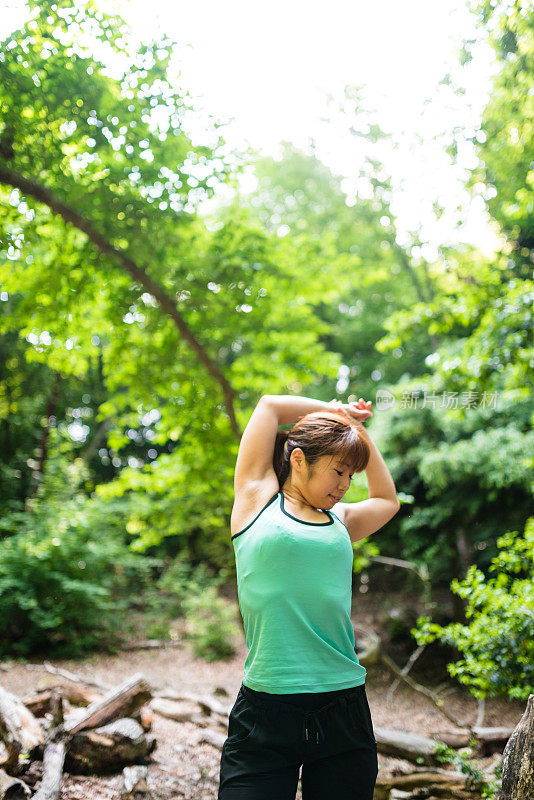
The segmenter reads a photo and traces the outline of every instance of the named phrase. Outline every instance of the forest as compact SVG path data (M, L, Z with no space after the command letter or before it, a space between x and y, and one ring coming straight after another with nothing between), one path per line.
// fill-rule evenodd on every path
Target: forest
M396 142L378 124L360 86L347 85L339 125L365 145L355 197L316 154L284 141L281 159L227 146L221 121L213 118L202 142L187 129L195 109L186 87L170 79L174 42L170 37L140 44L123 18L82 0L29 0L25 23L0 42L0 748L0 797L62 798L118 797L122 766L142 763L139 754L115 752L116 773L90 785L77 775L86 743L76 742L79 708L102 701L120 684L136 713L150 707L156 724L176 726L160 738L183 742L192 771L171 782L167 750L147 764L154 797L216 798L216 771L231 696L238 687L246 652L230 529L236 460L241 436L259 398L266 393L373 402L373 418L366 424L395 480L401 510L380 531L353 544L353 618L361 662L367 666L380 769L374 798L450 797L528 800L534 790L534 510L533 502L534 9L523 0L470 0L481 38L492 45L497 67L479 127L455 128L444 149L452 165L466 146L474 149L477 164L465 173L465 189L483 200L500 246L489 256L472 245L443 242L436 259L428 259L422 229L401 245L392 204L395 189L379 154ZM67 740L53 787L43 776L53 742L45 722L64 704ZM31 746L9 727L6 706L18 699L43 726ZM225 184L233 193L209 215L198 206ZM345 500L354 504L368 497L365 473L356 476ZM455 775L445 790L431 770L439 737L442 769ZM425 736L425 746L391 741L391 729ZM245 193L237 178L252 167L258 187ZM464 40L458 60L467 69L474 41ZM402 696L394 715L384 699L389 689ZM425 723L412 715L420 704L431 709ZM84 704L72 698L74 685L87 693ZM447 75L443 80L457 94L463 90ZM155 691L158 679L176 694ZM211 734L201 738L211 708Z

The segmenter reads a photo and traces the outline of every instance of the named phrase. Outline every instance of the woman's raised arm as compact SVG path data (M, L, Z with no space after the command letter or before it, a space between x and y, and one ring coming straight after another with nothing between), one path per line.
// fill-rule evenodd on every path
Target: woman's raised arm
M288 424L296 422L299 418L316 411L327 410L332 411L332 406L330 403L302 396L288 395L265 395L264 398L270 403L276 414L280 425Z

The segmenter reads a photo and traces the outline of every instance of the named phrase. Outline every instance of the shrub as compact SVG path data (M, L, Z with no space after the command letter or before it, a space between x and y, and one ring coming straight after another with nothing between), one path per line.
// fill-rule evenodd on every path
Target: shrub
M462 582L455 579L451 582L451 590L468 601L465 613L468 621L465 625L457 622L444 626L431 622L427 616L420 616L412 633L419 644L432 642L436 639L456 647L464 657L447 665L448 672L469 688L473 696L480 698L502 696L525 701L534 690L534 550L534 516L526 522L524 538L515 531L506 533L496 541L500 551L488 568L497 575L487 580L481 570L472 564Z
M57 656L77 656L99 647L113 649L114 644L129 627L128 616L129 599L138 589L139 581L145 579L152 565L150 559L132 553L125 542L124 518L106 502L75 492L66 475L60 491L43 491L29 512L4 515L2 522L4 537L0 542L0 612L3 622L3 633L0 643L0 655L26 655L46 651Z

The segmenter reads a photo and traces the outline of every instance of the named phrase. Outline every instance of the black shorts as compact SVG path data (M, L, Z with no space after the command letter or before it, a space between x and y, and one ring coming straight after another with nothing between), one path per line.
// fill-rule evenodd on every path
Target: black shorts
M320 693L274 694L256 691L242 684L229 716L228 736L222 747L218 800L295 800L301 766L302 800L372 800L378 770L377 747L364 684L352 688Z

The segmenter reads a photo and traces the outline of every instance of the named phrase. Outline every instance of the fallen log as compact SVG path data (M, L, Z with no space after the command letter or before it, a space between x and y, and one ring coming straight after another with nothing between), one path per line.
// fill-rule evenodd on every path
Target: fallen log
M476 752L479 757L488 756L494 753L502 753L506 744L514 729L513 727L480 727L474 726L471 730L466 728L456 731L449 731L431 732L429 736L443 742L452 747L457 749L468 746L471 739L476 739Z
M472 729L473 735L477 742L477 755L484 756L490 755L494 753L503 753L505 747L514 730L514 727L480 727L474 726Z
M85 707L94 702L96 702L102 698L102 693L92 690L81 684L63 683L58 683L22 697L22 701L27 708L37 717L41 717L50 711L50 705L53 692L60 692L63 698L63 700L74 706L81 706Z
M21 700L28 710L37 718L45 717L45 715L51 712L54 691L51 687L51 690L41 691L23 698Z
M530 694L525 711L509 739L503 752L502 767L502 787L497 796L497 800L531 800L534 796L534 694Z
M43 776L39 787L32 800L57 800L60 795L63 773L63 768L66 748L64 739L61 739L56 742L49 742L45 747L43 759Z
M194 722L199 715L199 708L197 702L187 701L176 701L159 698L154 698L151 702L150 706L153 711L161 716L180 722Z
M118 649L122 651L131 651L147 649L162 649L183 648L184 644L182 640L177 639L175 640L141 640L137 642L130 642L124 643L118 646Z
M449 730L445 731L436 731L430 732L430 737L442 742L455 749L457 749L469 746L470 733L469 729L462 729L458 731L453 731Z
M210 695L200 695L195 693L179 691L167 688L165 689L154 691L153 696L158 698L175 701L188 701L200 705L201 709L208 715L214 713L228 717L232 706L227 706L222 704L215 698ZM153 708L154 701L150 704Z
M78 674L73 673L63 668L55 667L49 662L45 661L42 665L28 664L27 663L26 668L31 669L42 670L43 668L48 672L55 675L59 675L75 683L81 683L88 686L93 687L98 691L104 692L113 688L112 684L103 684Z
M119 717L129 717L144 705L152 696L151 689L141 672L136 674L118 686L110 690L99 700L90 704L85 710L71 713L65 723L65 731L69 734L73 734L85 729L98 727Z
M84 774L89 773L102 772L145 760L156 747L156 740L154 736L147 736L138 722L130 718L122 718L113 722L95 729L81 731L72 735L70 739L65 762L68 770Z
M41 783L32 800L59 800L61 789L66 747L63 725L63 707L61 694L54 692L52 699L52 713L51 728L46 732L43 760L43 769Z
M394 790L401 796L412 797L412 791L420 789L425 793L420 796L435 798L444 798L458 800L479 800L480 794L466 787L466 775L459 773L450 773L429 771L425 772L416 772L395 776L384 776L379 770L374 791L374 800L389 800Z
M11 772L17 770L20 753L29 751L44 742L44 733L38 721L18 697L0 685L0 766Z
M433 766L441 763L434 754L439 740L413 733L390 729L374 727L374 733L378 750L382 754L404 759L415 763Z

